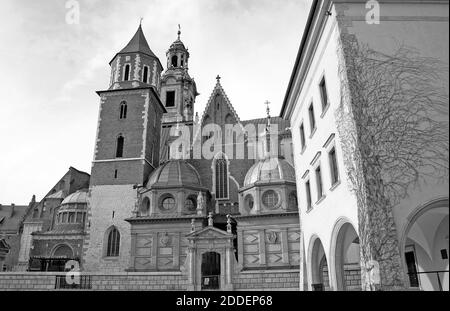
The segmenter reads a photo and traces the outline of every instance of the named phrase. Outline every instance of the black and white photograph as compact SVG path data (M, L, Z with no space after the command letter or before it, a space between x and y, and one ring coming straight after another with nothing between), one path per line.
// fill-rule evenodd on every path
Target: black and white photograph
M212 310L275 310L312 292L407 292L449 292L449 0L0 0L0 93L0 291L99 295L103 292L138 292L175 310L207 309Z

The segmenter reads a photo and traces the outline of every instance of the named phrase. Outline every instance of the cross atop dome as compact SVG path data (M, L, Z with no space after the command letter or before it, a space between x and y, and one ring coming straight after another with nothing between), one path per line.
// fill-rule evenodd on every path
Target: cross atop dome
M220 83L220 79L221 79L220 75L217 75L216 77L217 83Z

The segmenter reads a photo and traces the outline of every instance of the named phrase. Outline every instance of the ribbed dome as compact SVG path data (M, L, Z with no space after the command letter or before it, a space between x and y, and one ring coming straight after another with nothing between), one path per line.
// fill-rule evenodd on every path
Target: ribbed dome
M258 162L253 165L249 170L246 175L244 182L244 186L248 186L253 184L257 182L267 182L286 181L295 182L295 170L286 160L278 158L270 158Z
M65 198L61 204L61 205L74 204L87 204L87 189L82 189L71 194Z
M188 185L197 186L201 186L200 176L195 168L190 164L182 160L172 160L162 164L153 172L148 181L146 187L149 188L156 186L161 187L184 186Z

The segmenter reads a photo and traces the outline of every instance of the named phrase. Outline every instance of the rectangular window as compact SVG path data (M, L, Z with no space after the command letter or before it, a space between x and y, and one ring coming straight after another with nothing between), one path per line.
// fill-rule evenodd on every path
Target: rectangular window
M333 147L329 152L329 159L331 175L331 181L332 185L335 185L339 180L339 176L337 163L336 152L335 148Z
M303 122L300 126L300 137L301 145L301 149L302 151L305 147L305 136L304 125Z
M322 109L325 110L325 109L328 105L329 104L328 99L327 90L326 86L325 77L323 77L319 85L321 97L322 103Z
M144 66L143 71L143 81L144 83L148 83L148 71L149 67L148 66Z
M315 172L317 188L317 200L321 199L323 195L323 187L322 182L321 169L320 165L316 168Z
M310 182L309 180L305 182L306 197L307 203L307 210L310 210L312 205L311 198L311 193Z
M174 107L175 105L175 91L167 91L166 94L166 107Z
M308 109L310 124L310 128L311 134L312 134L316 127L315 117L314 114L314 109L313 104L312 102Z

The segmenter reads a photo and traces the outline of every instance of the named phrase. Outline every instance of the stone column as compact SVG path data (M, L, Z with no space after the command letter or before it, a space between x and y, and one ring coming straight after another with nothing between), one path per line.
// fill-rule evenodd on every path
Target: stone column
M232 281L233 273L233 260L232 262L233 250L232 242L231 239L228 243L226 250L226 266L225 285L225 290L232 290L233 288L233 279Z
M196 273L195 269L196 263L196 251L193 240L192 242L191 240L188 249L188 283L187 290L191 291L195 291L196 281Z

